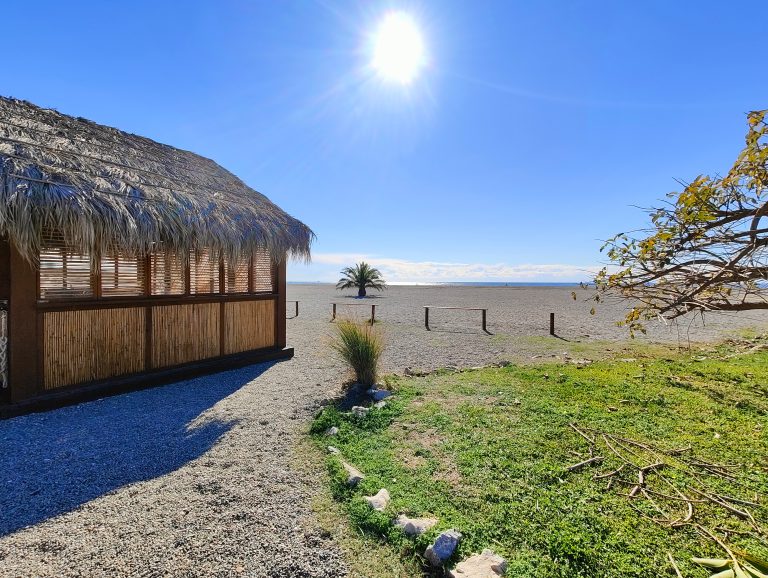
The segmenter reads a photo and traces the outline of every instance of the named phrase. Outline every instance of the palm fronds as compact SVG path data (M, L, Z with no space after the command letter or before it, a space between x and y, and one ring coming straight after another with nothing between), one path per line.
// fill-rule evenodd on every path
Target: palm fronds
M373 289L381 291L387 287L380 271L363 261L357 264L353 267L344 268L341 272L343 276L337 283L336 288L339 289L357 288L359 296L366 296L366 289Z
M28 259L34 261L40 249L44 229L56 229L68 246L88 254L104 254L119 248L123 253L145 254L161 243L165 250L186 257L191 250L205 248L234 261L265 249L277 260L290 256L308 261L314 234L307 226L287 214L261 194L209 159L80 118L75 118L19 100L0 97L0 236L7 236Z

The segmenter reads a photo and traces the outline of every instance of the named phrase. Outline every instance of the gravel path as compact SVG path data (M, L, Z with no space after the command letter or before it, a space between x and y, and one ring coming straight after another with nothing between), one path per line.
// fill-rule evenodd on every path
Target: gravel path
M313 483L291 469L291 450L299 433L320 405L338 392L345 375L327 351L331 300L354 302L336 294L330 286L289 286L289 298L302 300L300 316L288 322L288 338L298 353L293 361L260 365L53 411L0 421L0 577L225 576L323 578L346 576L341 554L315 526L308 506ZM503 359L522 359L552 347L553 339L546 336L549 311L556 311L561 339L554 342L557 349L568 350L577 342L626 340L626 332L611 325L621 310L605 306L594 318L587 313L589 306L569 300L570 289L392 288L375 301L389 347L384 358L385 370L401 372L407 367L429 369L449 365L477 365ZM733 328L768 326L768 314L716 319L705 328L693 327L693 340L712 339ZM479 313L434 313L430 333L423 328L423 304L489 306L489 336L479 330ZM677 332L654 328L649 338L676 341Z
M17 577L224 576L332 578L346 575L339 551L313 525L308 509L308 482L290 469L290 451L298 430L336 388L340 380L331 362L308 355L289 362L261 365L49 412L0 422L0 537L0 575Z

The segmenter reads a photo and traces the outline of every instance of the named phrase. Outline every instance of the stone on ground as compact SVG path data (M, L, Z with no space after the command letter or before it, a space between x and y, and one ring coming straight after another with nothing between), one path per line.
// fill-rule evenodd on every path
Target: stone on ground
M351 409L352 414L356 417L361 418L365 416L366 416L370 409L362 406L353 406Z
M361 481L366 477L363 474L353 466L342 460L342 465L347 474L347 483L350 487L354 487Z
M506 560L489 549L485 549L481 554L475 554L469 558L461 562L452 570L447 574L451 578L497 578L504 575L507 565Z
M365 496L364 498L370 507L375 510L380 512L385 510L388 505L390 501L390 495L387 489L381 489L378 493L373 496Z
M432 565L436 567L444 565L453 554L462 536L461 533L454 529L450 529L441 533L435 540L433 544L427 547L425 551L424 556Z
M328 436L336 436L339 432L339 428L335 426L332 426L325 431L325 435Z
M373 406L374 407L378 409L383 409L387 405L386 401L384 401L383 400L375 403Z
M336 455L340 455L342 453L341 452L338 448L329 445L327 448L328 453Z
M432 528L438 523L437 519L428 517L422 518L410 518L404 515L399 515L393 523L396 526L403 530L404 533L409 536L418 536Z

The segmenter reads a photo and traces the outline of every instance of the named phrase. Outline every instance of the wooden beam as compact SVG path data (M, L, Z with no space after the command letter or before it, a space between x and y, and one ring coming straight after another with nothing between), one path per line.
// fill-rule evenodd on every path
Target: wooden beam
M38 324L36 304L38 291L36 268L22 257L21 253L10 243L9 248L9 365L10 398L13 403L34 397L39 393L42 377L38 372L39 361L38 357L39 353Z
M3 307L6 307L10 289L9 278L9 245L5 239L0 238L0 299L3 303ZM0 403L7 403L10 399L10 387L0 388ZM8 315L5 311L3 315ZM7 366L7 358L6 361L6 368ZM7 316L5 318L7 323Z
M276 290L277 294L275 318L276 328L275 334L276 340L275 346L279 348L285 348L287 343L286 332L286 296L287 282L286 278L287 272L287 254L276 266Z

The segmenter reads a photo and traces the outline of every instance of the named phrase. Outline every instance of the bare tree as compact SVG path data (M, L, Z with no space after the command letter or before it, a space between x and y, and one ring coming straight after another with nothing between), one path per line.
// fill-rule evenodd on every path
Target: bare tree
M746 146L726 176L699 176L679 193L671 193L665 206L648 210L652 225L638 234L622 233L609 240L603 247L611 263L594 278L598 289L597 301L605 294L619 294L633 300L636 304L623 321L632 332L643 329L643 321L657 317L672 319L693 311L736 311L768 309L768 157L768 137L767 110L749 112Z

